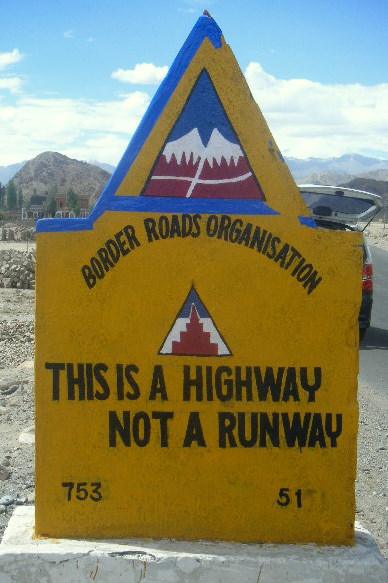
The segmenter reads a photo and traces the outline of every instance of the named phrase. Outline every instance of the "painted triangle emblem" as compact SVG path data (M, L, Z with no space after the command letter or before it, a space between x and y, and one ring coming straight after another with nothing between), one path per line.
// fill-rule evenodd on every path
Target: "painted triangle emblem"
M164 355L189 356L230 356L231 352L215 325L213 320L204 305L194 287L192 287L169 332L160 349L159 354Z
M227 116L208 73L203 69L197 80L152 169L142 193L143 196L186 198L231 199L254 199L265 200L264 194L251 168L237 136Z

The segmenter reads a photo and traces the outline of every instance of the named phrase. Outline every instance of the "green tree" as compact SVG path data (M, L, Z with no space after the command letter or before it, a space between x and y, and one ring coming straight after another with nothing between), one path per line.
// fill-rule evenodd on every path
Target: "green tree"
M45 209L48 214L52 217L54 216L57 209L56 208L56 202L55 198L51 193L47 198L45 205Z
M80 212L80 207L79 203L78 196L73 189L73 188L70 187L67 191L67 198L70 209L74 212L75 216L79 216Z
M23 196L22 188L20 186L17 192L17 201L18 209L22 211L24 199Z
M58 185L56 183L52 183L54 184L49 185L48 190L45 191L46 198L45 207L45 211L50 215L48 216L54 217L55 214L57 210L57 206L56 199L58 197L59 193Z
M7 202L7 209L10 210L16 210L17 208L17 191L13 180L11 179L8 183L6 188Z
M50 186L48 190L48 194L49 196L53 196L55 199L59 194L59 192L58 185L55 183L51 185Z
M26 208L30 210L31 204L36 204L33 201L34 197L37 197L37 190L35 186L33 189L33 192L26 204Z
M5 186L0 183L0 208L3 209L5 208L6 193Z

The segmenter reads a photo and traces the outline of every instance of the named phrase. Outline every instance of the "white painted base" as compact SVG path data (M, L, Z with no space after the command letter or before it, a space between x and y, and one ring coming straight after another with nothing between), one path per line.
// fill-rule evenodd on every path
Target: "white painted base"
M356 530L356 544L352 547L322 547L314 545L283 545L194 542L166 540L78 540L56 539L37 540L32 538L34 522L34 507L16 507L0 546L0 583L120 583L338 583L388 583L388 561L383 558L369 533L359 526Z

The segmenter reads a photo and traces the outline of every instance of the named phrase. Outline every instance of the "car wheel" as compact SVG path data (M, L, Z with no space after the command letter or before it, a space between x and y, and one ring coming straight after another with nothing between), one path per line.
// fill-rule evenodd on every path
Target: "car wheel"
M364 337L367 330L367 328L359 328L359 340L362 341Z

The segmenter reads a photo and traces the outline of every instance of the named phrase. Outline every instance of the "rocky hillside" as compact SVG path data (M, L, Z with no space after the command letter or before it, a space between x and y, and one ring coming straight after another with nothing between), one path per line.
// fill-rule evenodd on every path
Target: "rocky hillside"
M57 184L59 194L65 194L69 188L73 188L77 195L82 196L88 196L91 202L95 202L110 177L108 172L96 166L70 158L57 152L44 152L26 163L14 176L14 182L17 189L21 188L25 201L29 199L34 192L37 194L46 194Z
M339 186L370 192L382 196L385 201L388 202L388 180L377 180L366 178L359 177L342 184L339 184Z

